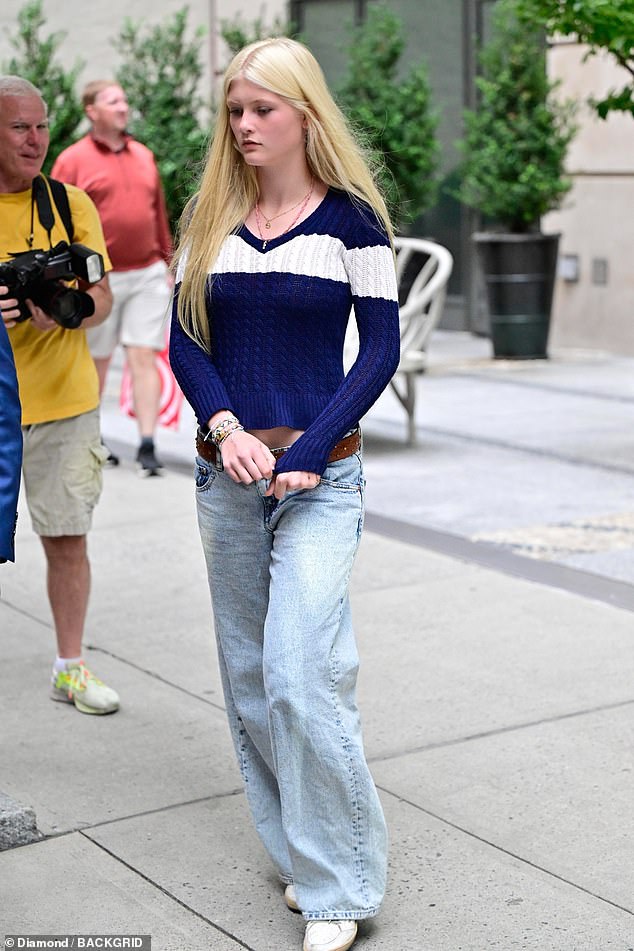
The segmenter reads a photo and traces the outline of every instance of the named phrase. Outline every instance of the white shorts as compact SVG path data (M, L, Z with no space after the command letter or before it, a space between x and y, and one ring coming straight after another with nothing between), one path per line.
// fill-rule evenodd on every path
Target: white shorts
M98 359L109 358L119 342L124 346L145 347L158 351L164 350L171 290L167 279L168 273L166 264L161 260L146 268L107 273L113 296L113 307L109 316L101 325L86 330L89 348L93 357Z

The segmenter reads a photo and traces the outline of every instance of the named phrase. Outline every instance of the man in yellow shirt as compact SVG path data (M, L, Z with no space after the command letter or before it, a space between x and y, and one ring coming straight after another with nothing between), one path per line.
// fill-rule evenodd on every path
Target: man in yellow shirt
M27 301L30 318L21 321L17 298L4 286L0 286L0 306L14 354L21 398L24 447L23 474L26 497L34 529L41 538L47 562L47 585L57 638L57 656L53 668L51 698L69 702L83 713L109 713L117 710L120 702L116 692L96 678L82 662L82 644L90 587L90 569L85 538L102 488L102 467L106 454L100 441L98 377L86 341L85 328L101 324L110 312L112 301L107 275L93 284L79 284L94 312L75 329L66 329L32 301ZM49 200L55 219L49 231L41 221L34 191L49 145L47 108L38 90L30 82L14 76L0 76L0 261L9 262L12 254L38 249L48 250L69 237L49 190ZM102 255L106 271L110 268L99 217L91 200L80 189L66 186L75 240Z

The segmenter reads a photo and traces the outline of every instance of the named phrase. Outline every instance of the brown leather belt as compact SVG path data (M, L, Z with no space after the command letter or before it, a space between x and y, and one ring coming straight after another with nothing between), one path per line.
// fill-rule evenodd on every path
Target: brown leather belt
M361 431L357 429L336 443L327 459L328 463L339 461L359 451L361 447ZM205 439L200 428L196 435L196 449L201 458L219 468L222 467L221 453L211 441ZM291 447L286 447L270 450L277 460Z

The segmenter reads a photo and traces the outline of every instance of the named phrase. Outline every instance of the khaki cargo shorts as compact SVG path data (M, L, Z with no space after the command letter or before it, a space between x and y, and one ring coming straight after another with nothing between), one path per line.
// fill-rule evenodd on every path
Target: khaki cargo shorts
M23 426L24 448L23 465L24 489L34 531L40 536L51 537L87 534L92 522L92 513L102 491L102 468L108 454L101 442L99 408L67 419Z

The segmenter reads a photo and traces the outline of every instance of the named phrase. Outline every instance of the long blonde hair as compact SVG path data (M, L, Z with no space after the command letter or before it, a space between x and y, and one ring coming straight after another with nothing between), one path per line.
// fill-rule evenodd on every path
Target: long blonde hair
M283 98L305 116L307 124L306 159L313 176L327 185L343 190L372 208L392 240L393 234L388 211L363 150L352 134L326 83L322 70L311 52L302 43L283 37L256 41L238 52L225 72L223 90L225 104L233 80L240 76ZM258 183L255 169L245 163L236 147L226 105L220 109L197 195L187 204L181 219L181 237L174 261L175 267L180 260L183 273L178 302L179 321L187 333L206 349L210 349L210 333L205 298L211 272L225 238L238 230L258 198Z

